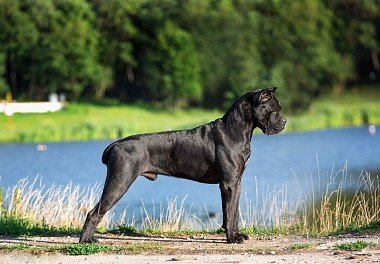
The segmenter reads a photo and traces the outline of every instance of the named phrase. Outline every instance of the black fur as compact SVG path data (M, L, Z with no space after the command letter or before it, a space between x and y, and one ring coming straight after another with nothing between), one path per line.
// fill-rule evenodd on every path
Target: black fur
M223 226L229 243L241 243L248 237L238 233L238 207L241 185L241 177L250 154L250 143L253 131L257 126L266 134L271 135L282 131L286 122L285 118L280 114L281 106L275 95L276 88L268 88L247 93L238 99L230 108L223 117L204 125L192 129L186 130L164 132L131 136L114 142L105 149L102 158L102 162L107 165L107 176L100 202L88 213L79 242L94 242L94 231L104 214L116 204L139 175L144 176L150 180L155 180L158 174L172 176L197 181L202 183L219 184L222 199L223 219Z

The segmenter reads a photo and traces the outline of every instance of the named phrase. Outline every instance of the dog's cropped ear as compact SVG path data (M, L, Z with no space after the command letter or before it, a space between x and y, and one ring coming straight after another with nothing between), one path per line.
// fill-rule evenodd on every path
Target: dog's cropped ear
M266 103L268 101L273 98L273 96L277 88L278 87L275 87L271 88L264 89L260 92L259 99L259 103L262 104Z

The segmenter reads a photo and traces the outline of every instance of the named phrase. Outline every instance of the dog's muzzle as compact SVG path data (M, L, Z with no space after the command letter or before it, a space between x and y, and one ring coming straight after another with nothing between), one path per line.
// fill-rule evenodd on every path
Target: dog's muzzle
M269 135L277 134L281 132L285 127L285 125L287 121L279 112L272 112L269 118L264 130L263 129L264 134Z

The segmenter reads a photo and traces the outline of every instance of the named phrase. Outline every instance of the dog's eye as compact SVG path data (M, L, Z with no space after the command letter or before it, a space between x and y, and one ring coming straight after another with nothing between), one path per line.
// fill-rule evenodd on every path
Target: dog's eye
M274 117L279 113L277 111L273 111L269 113L268 117Z

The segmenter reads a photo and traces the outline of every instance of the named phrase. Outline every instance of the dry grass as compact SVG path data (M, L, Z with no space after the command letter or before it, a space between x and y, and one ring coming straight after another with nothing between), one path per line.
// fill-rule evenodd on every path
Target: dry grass
M240 221L241 227L247 230L256 230L262 228L293 230L297 226L297 231L306 234L320 234L332 232L352 226L361 227L380 220L380 180L378 176L373 177L365 171L358 177L354 177L348 174L346 165L342 170L334 173L333 169L325 178L320 175L299 180L301 186L312 186L308 189L304 189L295 197L290 196L286 185L280 188L272 190L260 190L256 179L256 189L252 200L246 194L240 212ZM22 180L3 194L2 209L0 213L4 215L27 219L36 225L41 223L57 227L81 227L89 210L93 207L98 200L101 192L101 187L98 183L93 186L83 187L71 183L66 186L53 186L46 188L42 184L40 178L36 178L33 182ZM202 220L193 213L192 206L186 203L186 196L180 201L175 197L160 203L157 209L155 203L148 209L142 201L141 218L129 217L126 211L117 217L111 212L104 217L101 226L108 228L119 225L128 225L139 229L166 232L171 232L187 230L208 230L220 227L222 222L221 215ZM209 215L205 206L205 215Z
M2 212L12 217L28 219L30 222L38 224L42 223L48 225L56 227L78 227L83 225L87 212L93 208L99 198L101 188L98 183L93 186L83 187L70 183L65 186L57 186L53 185L47 189L42 183L42 179L37 177L31 182L26 179L21 180L11 188L7 189L3 197ZM103 219L100 225L105 227L109 227L112 213L108 213Z
M165 232L180 231L185 229L189 229L193 228L195 216L191 214L191 205L186 209L186 201L187 195L179 202L176 197L171 199L167 198L166 206L160 201L159 208L159 212L157 217L155 211L156 213L155 203L153 203L153 207L150 213L147 209L143 201L142 200L141 219L141 224L140 228L144 230L159 230Z
M372 176L367 172L362 172L360 176L356 178L348 174L347 169L347 165L336 173L332 172L326 176L325 181L320 181L317 185L315 180L310 182L312 186L311 190L302 194L303 199L299 206L300 223L302 223L304 233L326 233L352 226L361 227L380 220L380 181L379 176Z
M254 203L251 198L245 193L245 200L239 211L241 227L245 228L256 227L268 227L279 228L292 226L292 225L297 223L297 208L300 203L299 196L296 200L288 192L287 184L279 188L275 188L271 189L268 187L263 191L259 189L259 185L257 180L255 177L255 182Z

